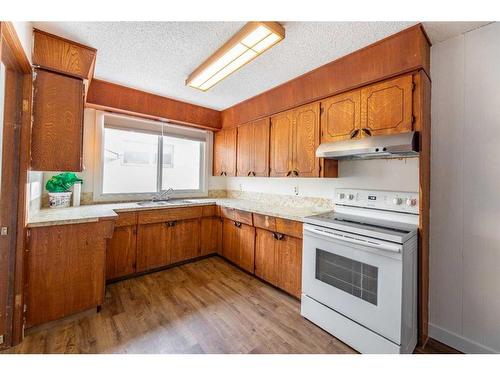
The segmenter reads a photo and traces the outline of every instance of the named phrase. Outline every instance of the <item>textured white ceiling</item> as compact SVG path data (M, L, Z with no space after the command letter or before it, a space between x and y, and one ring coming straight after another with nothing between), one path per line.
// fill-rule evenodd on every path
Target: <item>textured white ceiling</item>
M35 27L96 48L98 52L94 77L150 92L220 110L226 108L278 85L320 66L415 24L415 22L282 22L286 30L286 39L206 92L202 92L184 85L186 77L201 63L243 26L244 22L34 22ZM456 23L441 22L424 24L432 42L440 41L476 27L478 23Z

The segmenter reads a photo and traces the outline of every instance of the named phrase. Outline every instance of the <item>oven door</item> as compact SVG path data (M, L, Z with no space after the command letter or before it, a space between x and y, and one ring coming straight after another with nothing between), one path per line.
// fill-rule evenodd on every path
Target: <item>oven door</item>
M325 305L356 322L400 345L401 322L402 278L402 245L313 225L304 224L303 253L302 293Z

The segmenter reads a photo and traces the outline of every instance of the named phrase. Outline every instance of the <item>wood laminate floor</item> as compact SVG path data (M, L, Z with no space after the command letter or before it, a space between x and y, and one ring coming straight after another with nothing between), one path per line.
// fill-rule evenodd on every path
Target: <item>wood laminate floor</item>
M300 316L300 305L299 301L245 273L218 257L212 257L203 260L162 271L108 285L105 302L100 313L94 313L69 321L56 323L50 327L30 333L22 343L3 353L354 353L354 350Z

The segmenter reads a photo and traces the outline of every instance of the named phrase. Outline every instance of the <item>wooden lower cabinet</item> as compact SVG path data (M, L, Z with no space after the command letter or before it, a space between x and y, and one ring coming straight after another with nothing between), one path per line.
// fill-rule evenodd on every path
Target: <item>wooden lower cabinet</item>
M101 305L104 300L106 249L106 239L112 237L114 222L110 220L100 222L29 228L28 265L27 275L26 322L27 328L51 321Z
M217 253L222 254L222 223L220 217L205 217L201 219L200 240L201 255L207 255Z
M170 263L175 263L195 258L201 255L200 248L200 219L192 219L186 220L174 221L171 225L166 227L167 232L168 245L170 252Z
M141 272L161 267L170 264L170 254L167 235L169 234L166 228L167 223L162 222L160 223L144 224L138 225L137 242L137 272Z
M116 227L112 238L107 240L106 259L106 280L110 280L136 273L137 249L137 229L136 225L130 225L128 226Z
M255 275L263 279L294 296L300 299L301 293L302 246L302 239L279 233L257 228L256 233L255 262Z
M255 228L252 226L228 219L224 219L223 226L223 234L222 255L232 262L250 273L254 273L255 245Z

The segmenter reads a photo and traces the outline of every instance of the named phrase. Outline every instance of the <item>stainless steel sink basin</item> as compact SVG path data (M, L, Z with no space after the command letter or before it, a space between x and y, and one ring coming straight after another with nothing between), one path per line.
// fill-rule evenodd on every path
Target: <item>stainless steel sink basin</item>
M190 203L188 201L180 199L170 199L170 200L150 201L146 201L138 202L137 204L141 206L152 207L175 205Z

